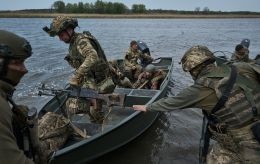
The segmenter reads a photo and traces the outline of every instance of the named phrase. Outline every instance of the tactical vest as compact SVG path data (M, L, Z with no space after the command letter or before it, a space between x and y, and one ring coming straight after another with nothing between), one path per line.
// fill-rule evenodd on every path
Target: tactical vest
M8 98L8 101L13 105L12 109L13 115L12 125L13 129L13 133L16 139L17 144L19 148L19 149L23 150L25 155L29 158L33 159L34 157L34 152L33 152L31 140L29 132L29 128L27 124L26 123L26 118L22 112L21 111L17 111L19 110L16 105L12 100L11 98Z
M251 81L239 75L238 74L237 79L228 99L223 107L212 115L216 116L215 117L218 123L225 123L229 129L235 129L243 127L252 123L259 119L260 115L260 92L259 83L255 81ZM217 67L216 70L205 75L197 80L196 83L213 89L216 93L217 97L220 98L223 91L225 87L225 85L229 78L230 70L228 66L224 65L221 67Z
M108 63L105 55L104 52L99 43L95 38L96 37L92 36L89 32L83 32L84 36L84 37L89 39L91 44L96 51L98 56L98 60L95 65L91 68L90 67L90 72L89 72L95 81L96 84L98 88L98 91L101 93L105 92L106 93L112 92L115 86L112 80L111 74L110 72ZM84 61L85 59L85 57L81 55L73 55L71 54L77 52L77 47L78 46L74 45L70 47L70 52L69 57L72 57L72 61L71 63L69 62L75 69L79 68Z

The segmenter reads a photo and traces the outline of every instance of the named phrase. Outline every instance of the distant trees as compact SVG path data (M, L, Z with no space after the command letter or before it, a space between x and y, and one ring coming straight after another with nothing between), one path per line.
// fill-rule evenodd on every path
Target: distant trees
M66 4L62 1L56 1L52 6L53 9L60 13L66 12L67 13L87 13L112 14L120 14L129 12L129 10L127 6L122 3L117 3L119 2L114 3L110 2L104 2L101 0L97 0L94 4L92 3L85 3L81 2L77 3L68 3ZM138 11L139 13L144 12L145 8L145 5L141 6L139 6Z
M57 12L61 13L65 11L65 3L62 1L57 1L53 3L52 8L56 10L57 10Z
M132 12L135 13L145 13L146 11L146 9L145 5L141 4L133 4L132 7Z

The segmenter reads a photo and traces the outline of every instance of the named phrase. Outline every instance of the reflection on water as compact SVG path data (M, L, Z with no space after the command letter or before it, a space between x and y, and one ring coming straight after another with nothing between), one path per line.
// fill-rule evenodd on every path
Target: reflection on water
M190 46L200 44L208 46L213 51L226 51L233 52L236 44L240 43L242 39L247 38L251 39L250 52L251 59L260 53L260 35L255 35L260 33L260 19L125 19L79 19L80 28L76 31L81 31L88 30L99 40L106 54L108 59L112 59L123 58L131 40L141 40L147 43L154 58L162 56L173 56L175 63L172 78L172 83L169 88L169 96L176 95L180 90L193 83L189 75L183 72L180 64L178 64L183 54ZM187 109L170 113L164 113L147 132L129 144L99 159L92 163L121 163L128 164L139 163L154 164L185 163L197 163L198 153L198 147L201 123L201 114L199 109ZM0 18L1 29L12 31L24 37L30 41L33 49L33 55L26 62L29 72L22 80L18 87L14 97L17 102L31 106L35 106L39 109L50 100L50 97L41 97L37 96L37 86L43 82L55 87L62 88L66 85L73 71L63 59L67 53L68 45L61 42L56 38L49 37L42 29L43 26L49 25L52 19L26 18Z

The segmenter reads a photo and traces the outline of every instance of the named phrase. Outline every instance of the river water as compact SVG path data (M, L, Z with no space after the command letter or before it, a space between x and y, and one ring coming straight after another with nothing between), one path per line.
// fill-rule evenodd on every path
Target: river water
M260 54L260 19L79 19L80 28L75 29L80 32L85 30L89 31L98 39L104 50L108 59L114 59L123 58L131 40L141 40L147 43L154 58L165 56L169 56L174 57L175 62L171 85L168 90L170 96L177 94L180 90L192 84L192 80L189 74L183 72L180 65L178 63L186 50L193 45L207 45L211 51L224 51L233 52L235 47L242 39L247 38L251 39L250 52L250 57L254 58L256 54ZM202 120L200 110L196 109L186 109L168 113L163 113L151 128L141 136L129 144L92 162L93 163L136 164L159 164L192 163L198 163L198 147ZM67 53L68 45L60 41L56 38L49 37L42 29L43 26L49 25L52 19L42 18L0 18L0 29L9 30L26 38L31 43L33 50L33 56L26 61L26 65L29 70L17 88L14 98L18 104L25 104L31 107L35 106L40 110L51 97L39 97L37 94L37 88L41 83L45 83L49 86L55 87L60 89L65 87L73 71L63 59ZM230 52L225 54L230 57Z

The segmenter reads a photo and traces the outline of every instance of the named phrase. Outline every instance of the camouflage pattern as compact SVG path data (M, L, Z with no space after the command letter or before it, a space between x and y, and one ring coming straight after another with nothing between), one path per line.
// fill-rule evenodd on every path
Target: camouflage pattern
M135 81L138 77L140 74L142 70L142 66L139 64L138 63L138 59L142 59L141 58L148 60L153 60L151 56L145 53L143 53L139 50L136 50L131 47L130 47L127 52L125 56L124 65L125 67L125 71L129 74L127 76L130 80ZM135 69L132 68L135 67Z
M185 72L190 71L201 64L210 59L214 59L213 53L205 46L203 46L197 45L199 46L194 46L187 50L181 60L182 66L182 67Z
M209 153L207 163L240 163L241 159L243 163L259 163L260 159L260 146L252 132L251 128L254 124L259 123L260 95L259 87L260 83L258 78L260 73L260 68L255 65L240 62L236 64L238 74L236 82L232 90L231 94L223 108L214 113L214 118L215 116L218 123L214 125L209 126L209 130L212 135L212 139L218 144L217 148L213 145L213 150ZM218 67L211 65L206 65L201 71L197 79L193 85L185 89L175 96L161 99L151 104L147 105L147 111L171 111L189 108L200 108L209 115L219 99L224 87L225 87L230 75L230 69L227 65L222 65ZM258 115L254 116L252 110L254 106L258 112Z
M146 71L140 74L137 81L133 84L133 88L137 88L150 89L159 89L161 83L164 79L166 76L166 72L165 72L162 70L155 70L157 71L147 73Z
M42 159L45 159L47 164L47 160L51 157L52 153L60 149L64 145L68 138L72 133L72 128L70 127L70 123L68 119L61 115L49 112L43 116L41 120L39 120L39 133L40 145L42 152L41 151L42 157Z
M110 71L112 75L113 82L115 83L117 87L128 88L132 88L132 84L130 80L125 76L124 75L123 73L119 68L116 60L111 60L113 61L109 61Z
M108 63L101 47L93 47L98 45L91 41L96 39L92 36L87 34L75 33L71 41L69 49L69 54L65 58L72 67L76 69L74 76L78 81L78 87L92 89L97 90L100 94L112 93L115 87L115 85L112 79ZM75 113L86 111L90 117L99 120L103 120L98 117L103 117L101 105L98 106L101 107L90 111L90 104L89 100L78 99L74 98L69 98L65 105L70 112ZM94 113L96 109L97 114Z
M32 49L30 43L25 39L13 33L7 31L1 30L0 31L0 57L7 58L12 58L25 59L31 56L32 52Z
M78 22L77 19L69 17L70 16L57 16L57 17L53 19L52 23L50 25L50 29L46 30L47 33L52 37L53 37L60 34L61 32L65 30L69 27L72 27L73 29L78 26Z
M243 163L239 156L237 154L222 147L217 143L215 144L214 144L210 152L207 156L206 164L241 164Z
M245 52L241 54L241 53L236 51L232 54L231 58L231 62L243 62L252 63L252 64L256 63L256 61L249 58L249 50L245 47L244 46Z

